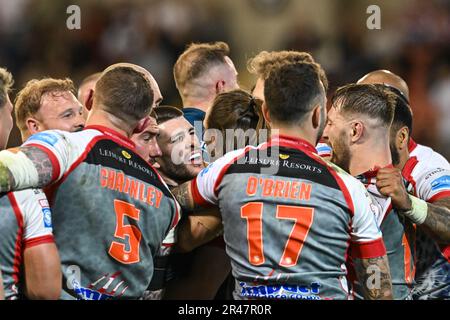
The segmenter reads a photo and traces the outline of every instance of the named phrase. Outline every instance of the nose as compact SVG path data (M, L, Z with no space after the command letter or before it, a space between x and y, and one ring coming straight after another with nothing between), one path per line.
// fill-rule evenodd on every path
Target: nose
M149 157L151 158L155 158L163 156L160 148L157 142L156 138L153 138L149 144Z

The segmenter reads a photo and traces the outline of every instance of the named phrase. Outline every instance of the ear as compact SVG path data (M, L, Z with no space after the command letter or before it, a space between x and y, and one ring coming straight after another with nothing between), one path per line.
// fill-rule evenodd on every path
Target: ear
M262 104L262 108L261 106L263 116L266 122L270 127L272 123L272 122L269 111L267 107L265 100Z
M350 133L350 141L353 143L355 143L362 138L364 131L364 125L361 121L355 120L351 122Z
M26 121L26 126L31 135L35 134L41 131L41 125L39 121L33 118L27 118Z
M225 91L225 81L221 80L216 83L216 95L221 93Z
M86 101L84 101L85 106L88 111L90 111L92 109L93 101L94 90L90 89L89 93L86 99Z
M138 122L138 123L133 131L133 134L137 134L143 132L144 130L151 120L150 117L146 117L142 119Z
M322 110L321 112L321 107L322 106L318 105L313 109L312 116L312 124L314 129L316 129L320 126L321 116Z
M395 145L396 143L396 147L401 150L406 149L408 149L409 135L409 129L406 127L402 127L398 132L397 130Z

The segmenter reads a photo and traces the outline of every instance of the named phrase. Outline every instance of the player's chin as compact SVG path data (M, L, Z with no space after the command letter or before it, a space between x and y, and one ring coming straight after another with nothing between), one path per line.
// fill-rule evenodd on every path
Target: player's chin
M186 165L186 170L192 178L196 177L201 171L204 167L203 164L190 164Z

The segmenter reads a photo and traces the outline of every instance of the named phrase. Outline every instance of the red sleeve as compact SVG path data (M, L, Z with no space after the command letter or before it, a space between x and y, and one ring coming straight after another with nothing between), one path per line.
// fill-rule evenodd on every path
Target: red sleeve
M196 178L191 181L191 189L193 200L195 204L204 207L212 207L213 205L204 199L200 193L198 189L197 182L197 178Z
M363 242L351 242L351 252L352 256L358 258L363 259L374 258L386 255L386 249L382 238L373 241Z
M48 243L54 243L54 239L53 235L46 235L44 236L38 237L30 239L25 240L24 244L26 249L40 245Z

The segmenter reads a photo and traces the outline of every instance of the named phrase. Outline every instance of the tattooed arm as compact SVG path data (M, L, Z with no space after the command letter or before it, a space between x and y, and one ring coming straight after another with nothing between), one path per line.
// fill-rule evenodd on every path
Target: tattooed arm
M421 226L431 235L435 238L436 241L442 245L450 245L450 197L445 197L433 203L427 203L428 207L427 215L424 222Z
M359 281L362 285L364 292L365 298L369 300L393 300L393 295L391 278L387 255L375 258L361 259L356 259L355 264L356 273Z
M53 173L53 166L47 153L36 147L32 146L25 146L0 152L0 192L4 192L17 190L34 187L43 187L47 185L52 181Z
M177 229L178 238L177 245L177 251L187 252L192 250L197 247L210 241L219 235L222 229L222 225L220 213L217 207L214 206L207 208L201 206L196 203L192 194L191 182L187 182L173 189L172 192L182 208L183 212L190 213L180 224Z

